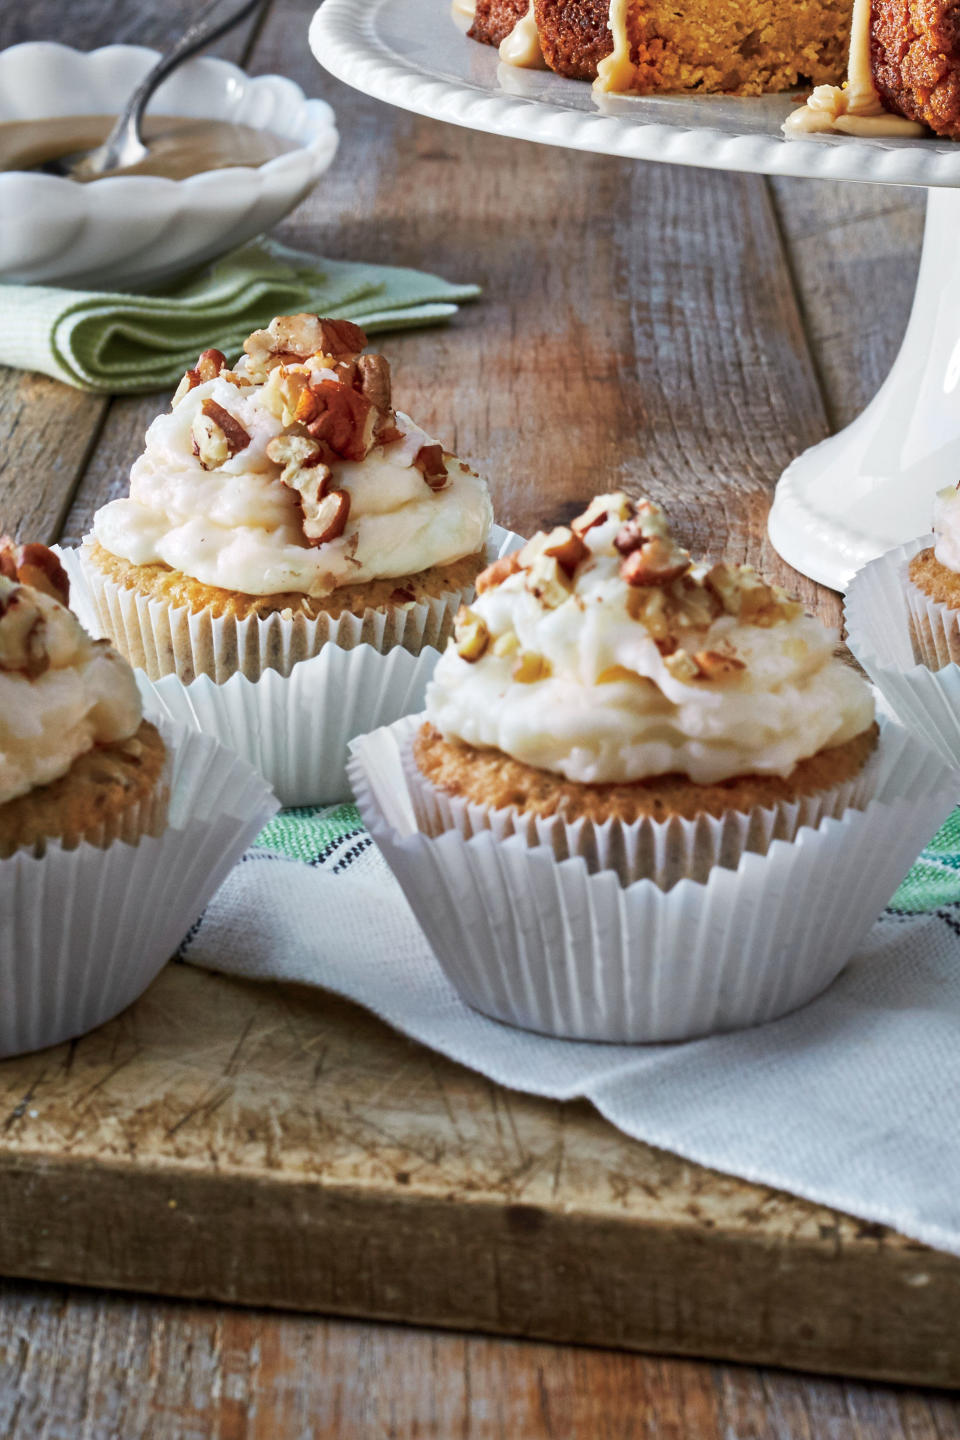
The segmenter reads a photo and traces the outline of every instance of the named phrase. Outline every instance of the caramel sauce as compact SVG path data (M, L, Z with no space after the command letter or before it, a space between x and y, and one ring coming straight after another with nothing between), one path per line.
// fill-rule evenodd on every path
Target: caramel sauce
M220 120L191 117L146 116L140 133L151 154L138 164L109 172L111 176L138 174L183 179L200 172L234 166L259 166L278 156L298 148L297 143L270 131ZM106 137L116 117L84 115L0 122L0 171L35 169L52 160L97 147Z

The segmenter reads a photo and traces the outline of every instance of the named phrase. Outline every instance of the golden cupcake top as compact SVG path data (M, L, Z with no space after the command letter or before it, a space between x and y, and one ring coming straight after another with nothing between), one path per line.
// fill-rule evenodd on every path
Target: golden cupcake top
M427 716L445 737L495 748L523 762L584 782L621 782L676 772L704 784L747 773L788 774L798 761L866 730L874 719L870 691L854 672L833 656L838 636L804 613L801 605L746 565L697 563L676 541L661 508L618 492L596 497L572 525L541 533L478 576L476 601L459 613L455 637L439 664L427 696Z
M479 552L485 543L492 516L485 483L394 405L390 366L382 354L364 354L366 334L352 322L303 314L277 318L245 340L243 357L232 368L219 350L205 350L177 388L170 412L157 418L147 432L145 449L131 470L130 497L109 503L95 515L94 534L104 549L134 564L163 563L201 583L251 595L296 592L322 597L340 586L420 572Z
M6 537L0 537L0 805L66 773L77 757L96 745L130 737L139 726L143 709L132 670L105 641L92 641L68 608L69 582L56 554L41 544L18 545Z

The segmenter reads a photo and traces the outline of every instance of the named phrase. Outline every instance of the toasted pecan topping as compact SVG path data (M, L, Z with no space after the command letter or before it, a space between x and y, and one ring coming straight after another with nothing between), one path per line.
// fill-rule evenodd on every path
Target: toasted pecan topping
M691 557L669 540L654 536L629 552L620 567L620 575L630 586L661 586L681 577L690 569Z
M458 656L469 663L474 663L480 659L487 649L490 642L490 634L485 622L472 610L461 604L455 618L454 642Z
M382 354L360 355L356 363L354 385L360 392L381 415L385 424L389 420L391 426L393 417L391 376L389 363Z
M247 447L251 437L242 424L228 411L211 398L206 396L201 405L201 413L216 424L222 431L226 439L228 456L231 457Z
M511 678L518 683L529 684L549 677L552 672L552 668L548 659L542 655L531 651L527 651L520 654L513 667L511 674Z
M744 671L747 667L740 658L731 653L712 650L702 650L695 653L693 658L698 668L700 677L710 681L728 679Z
M69 603L69 578L58 557L49 547L37 542L19 545L8 536L2 535L0 539L0 575L14 582L30 586L65 605Z
M495 560L476 577L475 586L478 595L498 586L522 568L518 552L514 551Z
M377 413L369 400L353 388L331 380L324 380L310 387L310 394L315 404L315 413L310 420L304 422L310 434L316 439L324 443L337 455L346 460L357 461L364 459L373 444Z
M368 341L361 328L346 320L323 319L313 314L303 313L297 315L275 317L267 328L254 332L243 344L252 373L264 372L283 356L302 360L317 354L337 360L351 359L360 353Z
M571 529L558 527L551 532L543 549L544 556L555 558L560 567L569 576L573 576L578 566L591 553L582 538Z
M184 395L197 386L218 376L226 365L226 358L222 352L217 349L208 349L201 353L195 367L186 371L172 399L171 408L175 408Z
M633 512L633 502L622 492L617 491L610 495L596 496L592 499L585 511L571 522L570 528L582 538L595 526L606 523L611 517L624 521L628 520Z
M442 446L436 442L420 447L412 463L421 473L425 482L432 491L437 492L445 488L448 482L448 476L444 459Z

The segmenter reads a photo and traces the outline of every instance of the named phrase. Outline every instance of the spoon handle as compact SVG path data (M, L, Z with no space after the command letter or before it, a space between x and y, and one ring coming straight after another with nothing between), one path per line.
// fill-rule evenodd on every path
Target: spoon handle
M167 51L133 91L100 150L102 154L111 156L141 145L140 130L144 110L153 94L166 77L184 60L222 36L265 4L265 0L246 0L237 10L210 24L213 15L222 9L222 0L212 0L189 26L177 42ZM101 168L111 168L109 164Z

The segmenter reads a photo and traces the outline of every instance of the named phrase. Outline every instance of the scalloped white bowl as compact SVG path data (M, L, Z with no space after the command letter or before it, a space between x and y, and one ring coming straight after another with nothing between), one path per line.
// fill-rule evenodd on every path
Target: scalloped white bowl
M110 177L84 185L50 175L25 172L0 172L0 280L120 290L153 285L226 251L271 228L305 196L332 161L339 140L333 111L324 101L307 99L297 84L279 75L251 77L225 60L201 56L186 63L157 90L147 113L224 119L268 129L298 143L297 148L260 166L208 171L179 181L147 176ZM31 42L0 51L0 121L80 114L112 114L159 56L146 47L115 45L86 53L54 42Z

